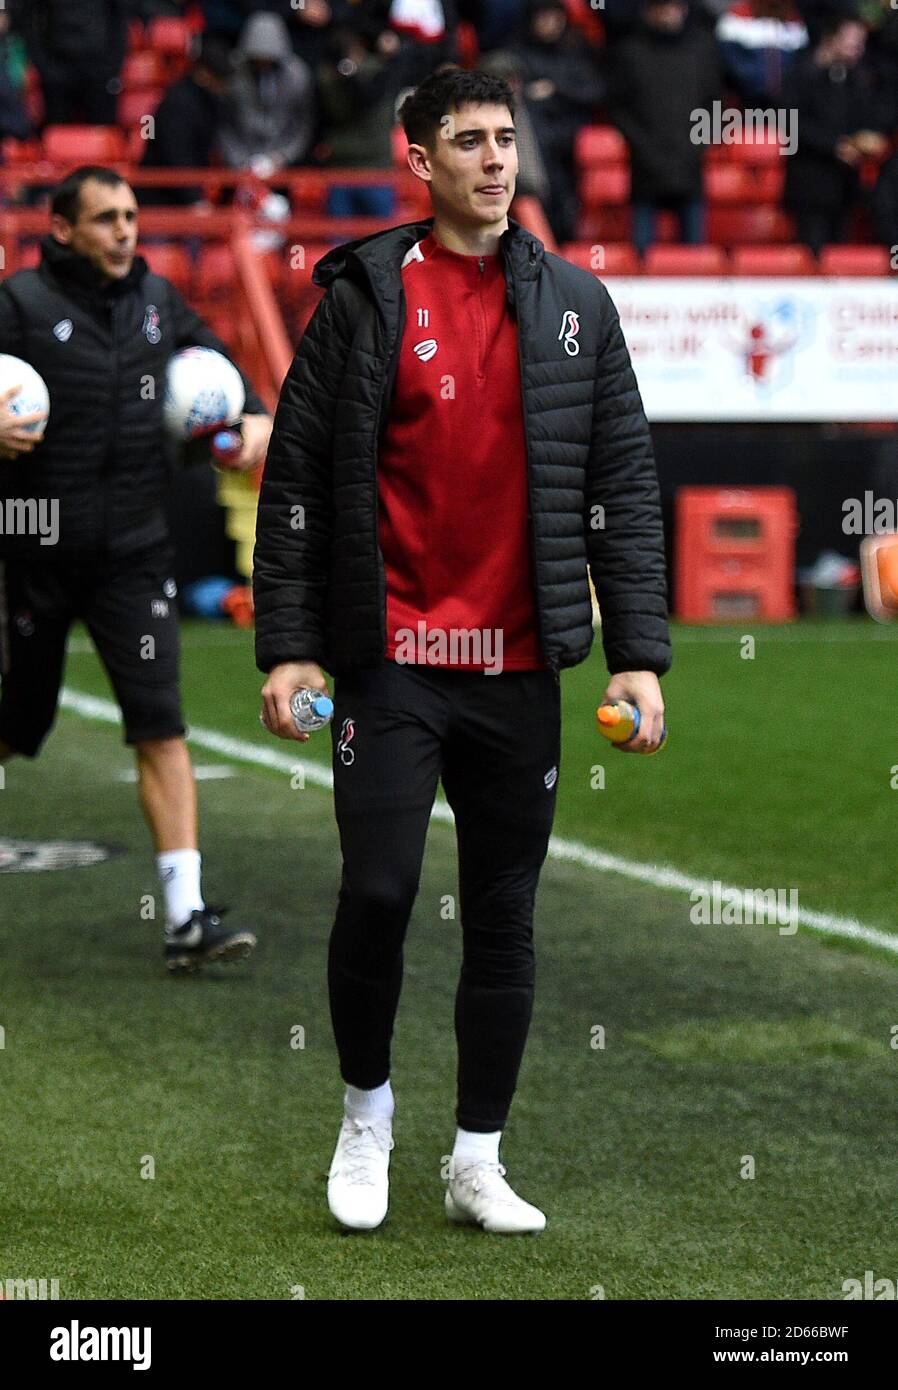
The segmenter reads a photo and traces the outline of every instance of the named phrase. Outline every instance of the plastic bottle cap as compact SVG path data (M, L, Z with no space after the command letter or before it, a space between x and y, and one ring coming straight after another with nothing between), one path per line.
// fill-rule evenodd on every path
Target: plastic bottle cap
M330 698L326 696L318 696L312 703L312 708L315 714L320 717L328 717L332 715L334 707Z
M614 727L621 721L621 712L616 706L608 705L603 705L597 712L598 721L604 725Z

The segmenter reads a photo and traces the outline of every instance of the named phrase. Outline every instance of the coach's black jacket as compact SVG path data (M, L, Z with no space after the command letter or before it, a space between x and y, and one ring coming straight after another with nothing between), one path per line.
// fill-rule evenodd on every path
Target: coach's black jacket
M0 352L22 357L46 380L50 396L50 415L42 444L12 461L0 460L0 497L59 499L59 541L54 551L128 553L162 540L168 535L162 501L172 478L161 416L167 361L176 350L189 345L207 346L228 355L224 346L167 280L148 271L144 258L137 256L127 277L111 284L102 279L88 260L46 236L39 268L15 273L0 284ZM33 550L48 558L37 537L0 536L0 554ZM245 378L247 412L264 412L264 407Z
M546 252L539 241L512 220L500 240L509 301L518 323L530 498L529 517L538 622L545 661L554 672L586 658L593 639L587 561L602 609L604 646L609 669L667 671L671 659L667 624L664 544L657 480L649 430L615 309L604 286L591 275ZM400 267L405 251L433 227L429 219L349 243L330 252L315 266L313 281L327 289L310 322L281 392L259 502L254 568L257 664L263 672L286 660L313 660L337 675L355 665L378 666L385 652L385 571L378 541L376 459L394 382L405 317ZM579 354L570 357L564 347L562 325L567 310L579 314Z

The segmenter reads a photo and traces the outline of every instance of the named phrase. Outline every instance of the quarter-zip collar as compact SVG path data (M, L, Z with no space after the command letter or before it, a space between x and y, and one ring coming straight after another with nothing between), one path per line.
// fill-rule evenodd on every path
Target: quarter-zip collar
M431 234L434 221L432 217L418 222L406 224L345 243L327 253L315 266L312 277L314 284L326 289L341 274L360 277L369 285L378 309L387 325L395 325L401 298L401 263L411 246ZM508 227L499 238L498 248L506 283L506 299L513 312L516 305L515 283L538 278L545 252L542 242L513 219L508 218ZM441 246L441 252L453 256L460 255ZM471 260L476 270L479 257L461 257Z

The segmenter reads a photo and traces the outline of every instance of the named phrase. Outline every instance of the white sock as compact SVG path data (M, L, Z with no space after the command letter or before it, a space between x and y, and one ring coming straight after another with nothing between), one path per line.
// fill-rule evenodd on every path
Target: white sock
M193 911L202 910L205 906L201 890L201 856L198 850L182 849L156 854L157 866L165 900L166 929L173 929L181 926L188 921Z
M454 1171L471 1164L481 1162L499 1163L499 1147L502 1131L483 1133L467 1131L458 1127L452 1157Z
M395 1103L389 1079L379 1087L369 1090L361 1089L348 1085L344 1097L344 1111L347 1116L351 1115L359 1118L368 1117L375 1117L392 1120L395 1108Z

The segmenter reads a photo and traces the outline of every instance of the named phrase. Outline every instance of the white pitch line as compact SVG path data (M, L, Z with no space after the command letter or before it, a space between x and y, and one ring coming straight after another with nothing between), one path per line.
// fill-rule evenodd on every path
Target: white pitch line
M696 878L670 867L629 860L575 841L552 835L548 852L551 858L603 873L612 873L659 889L681 893L712 892L712 881ZM234 760L291 774L301 773L305 783L333 790L332 771L319 763L202 727L190 725L187 740L191 744ZM855 920L798 907L793 918L798 924L824 934L860 941L898 954L898 937ZM105 723L120 724L120 711L113 702L65 687L61 697L62 707L83 717ZM754 890L721 884L719 890L722 897L743 907L754 905ZM452 824L455 818L446 801L436 800L432 812L432 819Z

